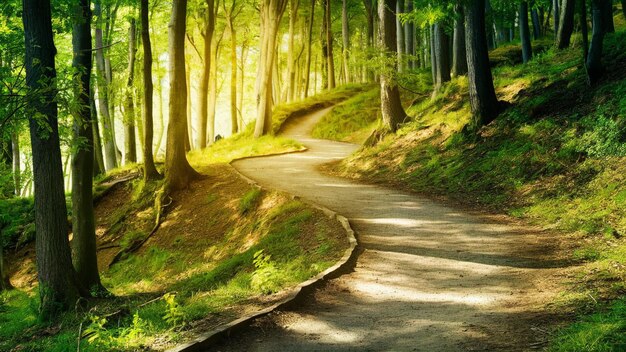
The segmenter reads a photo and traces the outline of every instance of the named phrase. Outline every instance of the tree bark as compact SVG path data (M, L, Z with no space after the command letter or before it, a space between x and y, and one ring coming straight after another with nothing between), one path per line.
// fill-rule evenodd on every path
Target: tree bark
M106 292L101 283L98 270L96 248L95 223L93 204L93 178L94 158L93 125L91 119L91 104L90 99L92 60L91 13L89 0L81 0L76 8L72 34L73 51L74 55L72 65L75 70L75 76L74 93L77 104L74 114L73 131L75 143L79 145L72 154L72 225L73 239L71 243L73 264L81 284L91 292Z
M468 66L468 83L471 109L474 116L474 125L477 127L485 125L494 120L500 111L498 101L496 96L489 62L485 23L485 0L470 0L465 10L466 34L466 51Z
M530 35L528 19L528 2L523 0L520 4L518 15L521 42L523 63L527 63L532 57L532 49Z
M583 56L583 62L587 63L586 62L588 54L589 46L588 30L587 11L586 0L580 0L579 5L579 10L581 29L582 44Z
M297 16L299 5L299 0L290 0L289 3L290 12L289 17L289 31L288 54L287 62L288 68L287 67L288 75L288 90L287 101L292 101L295 97L295 43L295 28L297 20Z
M405 34L405 53L408 57L408 67L411 69L416 69L416 63L414 58L415 52L415 26L412 21L408 21L404 26ZM406 13L412 13L414 8L413 0L407 0L406 7Z
M327 56L328 84L328 88L331 89L335 88L336 84L335 77L334 61L333 50L333 37L332 32L331 9L331 0L323 0L325 4L326 37L327 49Z
M465 23L463 6L458 3L455 7L455 11L456 15L455 19L453 37L453 54L452 73L455 77L467 74L467 63L465 43Z
M234 23L233 13L235 1L233 1L233 7L228 15L228 19L227 22L230 34L231 51L230 54L231 67L230 90L231 130L232 135L236 134L239 130L238 122L237 99L237 72L238 68L237 63L237 38Z
M557 33L556 45L558 49L563 49L569 46L572 33L573 32L574 22L575 0L563 0L560 12L559 27Z
M308 97L310 82L311 61L312 53L312 49L313 27L315 16L314 18L315 10L315 0L311 0L311 6L308 26L308 30L307 37L308 37L307 44L307 52L305 68L304 98Z
M537 9L533 7L531 10L531 16L533 28L533 35L534 39L539 39L541 36L541 23ZM528 9L528 3L526 0L526 6Z
M223 31L217 41L213 40L211 51L211 60L215 63L211 65L210 74L209 89L208 112L208 128L207 132L208 142L210 144L214 143L215 139L215 127L216 113L218 89L217 83L218 77L218 69L217 64L220 50L219 49L224 32Z
M94 168L93 172L94 176L97 176L105 173L106 171L105 167L99 128L98 121L98 117L95 99L94 94L94 90L95 86L93 83L93 76L91 80L92 84L90 90L91 121L92 125L94 146Z
M136 55L136 23L134 18L130 19L128 46L129 59L128 64L128 76L124 104L125 122L124 120L125 138L124 161L125 164L136 163L137 159L136 148L135 123L135 115L133 98L134 82L134 71Z
M554 29L555 41L558 36L558 29L560 25L560 5L559 0L552 0L553 13L554 21Z
M144 107L142 111L143 117L144 140L143 141L144 173L144 180L148 181L160 178L160 176L154 164L153 145L153 92L152 69L152 49L149 32L149 0L141 0L141 32L143 48L143 83L144 87L143 92L143 99Z
M397 66L398 72L403 72L404 68L404 49L405 42L403 26L398 15L404 13L404 0L396 0L396 17L395 15L396 23L396 37L397 45L396 43L397 51Z
M165 174L168 188L175 190L187 187L192 180L198 176L196 172L189 164L186 158L185 150L187 107L187 92L185 68L185 41L187 0L173 0L171 19L169 26L169 68L170 76L169 119L167 132Z
M603 40L604 40L606 25L604 21L607 17L606 13L607 9L605 2L609 2L611 0L592 0L592 38L586 62L587 77L590 84L593 84L597 82L604 72L604 67L602 63Z
M366 28L367 36L367 53L366 57L369 61L373 58L371 53L374 49L374 39L375 23L376 5L374 0L363 0L364 6L366 11L367 29ZM375 81L375 72L371 67L367 67L366 70L367 77L366 81L371 82Z
M54 99L57 93L55 86L56 73L54 57L56 53L53 38L50 3L48 0L24 0L22 16L24 28L26 80L30 93L27 101L32 151L33 174L35 193L35 205L36 251L40 298L40 313L44 319L54 318L61 312L74 306L76 299L86 293L80 286L72 264L68 235L67 216L58 129L58 115L57 104ZM34 116L45 116L46 126L41 125L41 119Z
M13 152L12 160L13 164L12 167L14 187L14 192L15 196L19 197L22 186L21 183L21 174L20 147L19 136L15 131L11 134L12 154Z
M404 122L407 116L406 112L403 109L397 84L392 74L396 65L393 61L385 59L386 66L383 70L380 78L381 86L381 109L383 122L386 128L393 132L397 130L400 124ZM396 8L395 0L380 0L378 6L378 12L380 21L379 26L379 45L385 55L389 57L397 57L396 22L396 17L392 10Z
M109 107L109 96L108 92L106 67L105 63L103 33L102 27L103 25L101 4L101 0L95 0L94 14L96 18L95 34L96 56L96 64L98 99L98 109L101 115L100 119L102 123L105 160L105 164L106 170L114 169L117 165L117 150L115 142L115 134L113 128Z
M345 78L345 82L348 83L351 81L349 65L349 57L350 39L349 24L347 4L347 0L343 0L342 5L342 43L343 69L343 73Z
M206 0L207 7L204 22L205 26L202 33L204 40L204 46L203 55L204 59L199 89L199 96L198 100L199 104L199 122L197 134L198 144L200 149L206 148L207 142L208 116L208 105L209 85L212 63L211 50L213 37L215 29L215 11L214 0Z
M451 77L450 78L449 49L449 37L445 32L442 23L435 23L434 28L434 41L435 48L434 48L436 59L435 63L436 67L435 86L434 91L437 92L441 87L443 83L450 81Z
M601 4L603 6L602 13L603 17L602 19L603 23L604 33L611 33L615 32L614 22L613 15L613 1L611 0L605 0L607 1L602 1Z
M272 90L273 86L272 82L278 30L279 25L287 4L287 0L264 0L261 4L261 15L262 31L259 64L259 76L257 96L257 116L254 135L257 138L272 131Z

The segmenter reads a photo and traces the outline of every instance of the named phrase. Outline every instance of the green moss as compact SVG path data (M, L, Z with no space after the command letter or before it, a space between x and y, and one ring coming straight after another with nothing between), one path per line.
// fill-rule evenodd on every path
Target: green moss
M247 213L255 208L258 204L262 195L262 189L254 187L244 194L244 195L241 199L239 205L239 210L241 214Z

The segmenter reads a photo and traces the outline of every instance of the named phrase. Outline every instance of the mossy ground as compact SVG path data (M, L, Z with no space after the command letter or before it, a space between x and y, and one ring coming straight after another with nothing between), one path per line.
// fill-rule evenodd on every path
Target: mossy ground
M580 46L561 51L551 48L539 53L528 64L500 63L493 68L497 95L512 105L495 121L474 134L463 130L470 120L466 78L454 78L434 97L418 97L406 111L414 118L396 133L371 148L363 148L351 157L328 168L340 175L375 182L404 186L420 193L444 197L469 205L506 213L555 230L576 246L570 257L582 264L578 274L568 279L571 283L558 304L559 309L574 309L583 315L577 323L559 333L550 348L565 351L596 351L623 350L626 327L623 323L626 286L626 152L626 33L617 20L618 32L606 36L604 61L607 71L602 81L593 87L588 87L582 63ZM337 137L351 131L332 131ZM355 123L367 119L359 117Z

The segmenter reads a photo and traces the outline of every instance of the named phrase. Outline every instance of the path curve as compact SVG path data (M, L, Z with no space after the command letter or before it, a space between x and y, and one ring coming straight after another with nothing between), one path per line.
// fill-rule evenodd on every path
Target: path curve
M512 224L466 213L409 193L379 186L368 185L326 175L317 170L319 165L345 157L357 149L357 145L310 138L309 132L318 120L331 109L325 109L303 117L286 127L284 134L300 141L309 148L308 152L242 160L232 164L242 173L264 186L288 192L327 207L347 217L357 233L363 251L358 258L354 271L331 281L323 288L317 291L300 307L287 311L280 311L258 321L252 326L234 334L210 350L221 351L400 351L523 351L542 346L546 338L545 330L553 317L542 308L559 288L549 281L563 270L564 263L551 259L548 235Z

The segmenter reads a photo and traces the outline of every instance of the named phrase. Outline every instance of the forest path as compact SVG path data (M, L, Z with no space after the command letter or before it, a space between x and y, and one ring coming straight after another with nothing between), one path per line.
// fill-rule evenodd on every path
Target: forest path
M324 109L301 118L286 127L284 134L300 141L309 148L308 152L241 160L232 164L241 172L264 186L288 192L327 207L347 217L356 231L362 249L353 272L332 280L305 300L302 306L293 310L279 311L258 320L250 327L234 334L210 350L223 351L523 351L544 347L547 331L557 317L543 308L561 289L557 283L567 269L567 263L553 258L559 253L558 246L548 233L525 227L502 218L472 214L399 190L360 183L323 174L318 169L321 164L346 157L356 149L355 145L311 138L309 133L314 125L330 109Z

